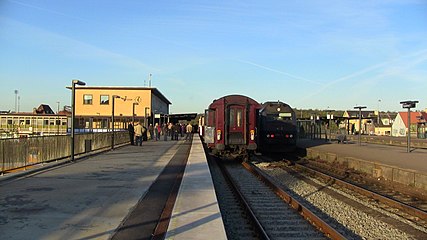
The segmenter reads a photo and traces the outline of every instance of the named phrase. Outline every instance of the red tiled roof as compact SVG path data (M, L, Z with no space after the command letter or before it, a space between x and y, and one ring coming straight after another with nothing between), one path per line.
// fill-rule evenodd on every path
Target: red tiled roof
M427 119L427 113L425 112L410 112L410 120L411 124L412 124L420 122L425 122ZM408 112L399 112L399 114L401 117L406 127L408 126Z

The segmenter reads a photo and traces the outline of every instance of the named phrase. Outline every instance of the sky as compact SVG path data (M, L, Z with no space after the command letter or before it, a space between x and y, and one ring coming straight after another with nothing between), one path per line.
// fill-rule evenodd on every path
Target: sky
M427 0L347 1L290 1L277 0L255 1L219 0L215 1L195 0L157 1L125 0L121 1L101 0L0 0L0 110L15 111L19 101L19 111L30 111L41 104L49 104L55 112L58 106L70 105L71 93L66 87L71 85L72 79L78 79L90 86L148 86L148 78L151 73L151 86L156 88L172 102L169 113L202 113L213 100L231 94L240 94L248 96L259 102L280 100L300 109L352 110L356 106L366 106L368 110L403 111L400 101L413 100L419 101L415 110L427 109Z

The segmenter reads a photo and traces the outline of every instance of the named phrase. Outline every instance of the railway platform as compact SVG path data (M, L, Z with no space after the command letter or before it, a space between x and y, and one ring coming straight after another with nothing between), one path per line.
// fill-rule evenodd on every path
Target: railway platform
M166 239L186 240L211 239L227 239L222 219L221 213L219 208L211 175L200 137L196 134L194 137L190 153L178 196L176 200L168 230L166 235Z
M32 171L27 174L15 173L8 174L7 178L0 178L0 229L1 239L120 239L115 237L118 230L149 193L150 189L171 161L188 143L182 139L178 141L152 141L144 142L142 147L127 145L114 150L84 158L72 163L67 163ZM186 168L167 234L167 238L180 239L226 239L224 227L212 183L209 170L206 162L200 138L195 133ZM138 225L145 226L149 222L150 209L138 213L142 222ZM141 239L141 236L131 236L125 239Z
M323 139L300 139L298 143L298 148L306 149L307 153L307 157L314 159L318 158L330 162L336 162L348 165L348 167L356 169L378 178L382 178L404 184L421 188L427 191L427 149L416 148L408 154L406 147L393 146L368 143L363 143L359 146L358 142L350 141L346 144L339 144L335 142L328 142Z

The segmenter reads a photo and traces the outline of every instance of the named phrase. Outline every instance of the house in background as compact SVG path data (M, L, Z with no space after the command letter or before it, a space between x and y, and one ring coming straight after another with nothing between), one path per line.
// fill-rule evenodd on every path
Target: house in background
M368 128L370 133L374 133L375 135L384 136L391 136L392 129L392 125L397 115L397 113L391 112L381 112L380 111L379 116L377 111L376 111Z
M400 137L404 137L407 136L408 118L408 112L399 112L394 121L392 125L392 136ZM423 129L425 129L425 123L427 118L427 113L425 112L410 112L410 120L411 124L410 127L410 131L411 135L414 135L418 133L421 126L424 126Z
M67 114L64 112L56 114L53 112L49 105L41 104L38 108L34 108L33 112L20 112L14 113L8 112L0 112L0 138L12 138L34 136L59 135L63 135L67 133L67 123L69 114Z
M344 126L349 134L354 134L358 132L359 132L359 111L357 110L348 110L343 113L343 117L345 120ZM367 131L369 131L368 126L372 119L376 117L372 117L375 115L374 111L361 111L361 133L364 134L370 133Z
M33 113L36 114L55 114L54 112L49 105L45 104L41 104L38 108L34 108Z

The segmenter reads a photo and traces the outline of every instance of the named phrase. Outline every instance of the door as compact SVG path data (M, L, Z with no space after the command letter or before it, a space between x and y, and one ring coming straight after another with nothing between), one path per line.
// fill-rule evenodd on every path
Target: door
M233 106L229 106L228 113L228 144L232 145L239 144L244 144L245 142L245 121L245 116L244 107L239 105L231 105Z

